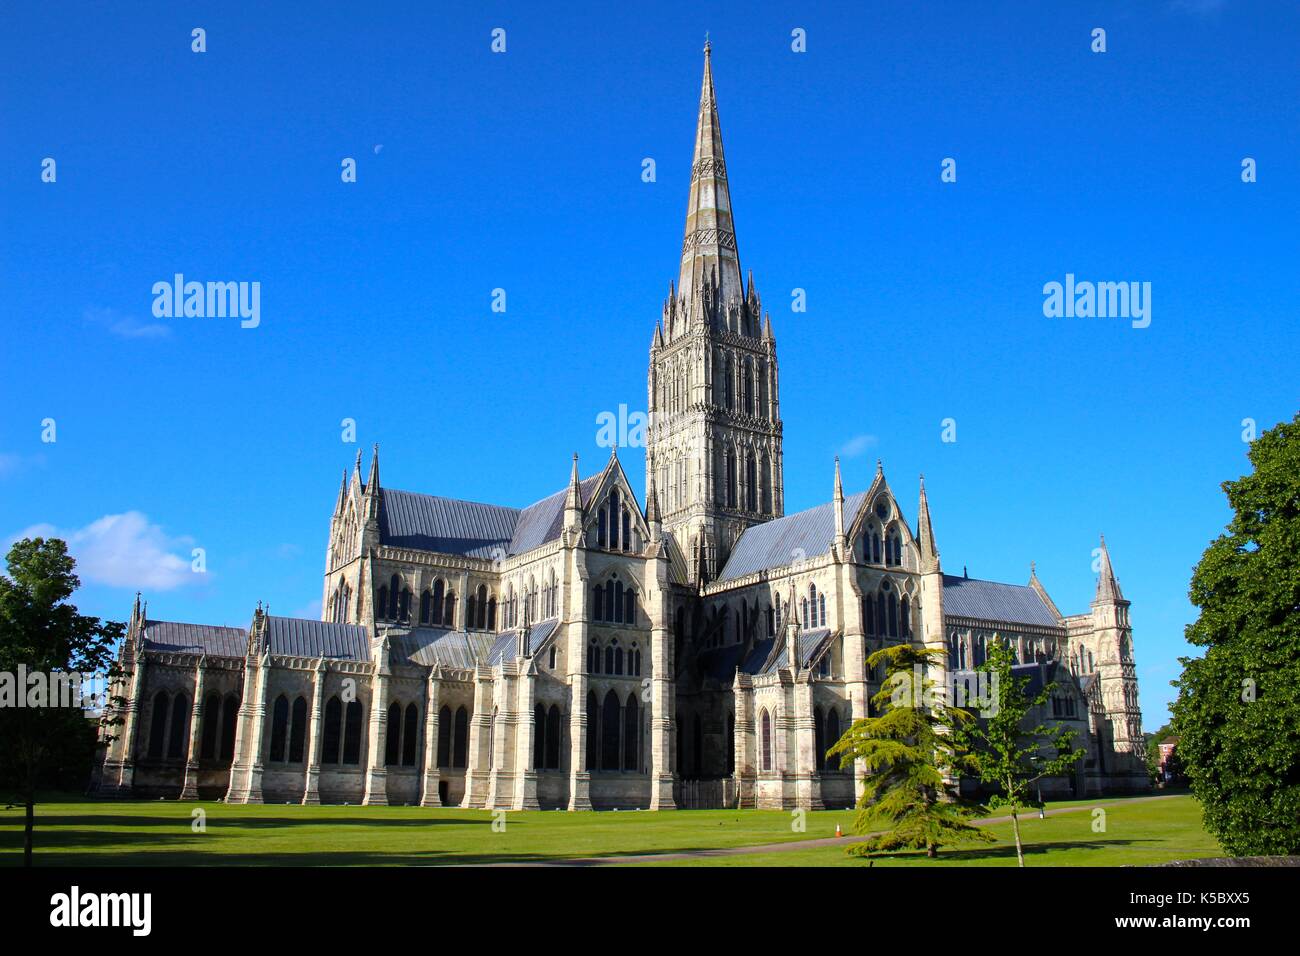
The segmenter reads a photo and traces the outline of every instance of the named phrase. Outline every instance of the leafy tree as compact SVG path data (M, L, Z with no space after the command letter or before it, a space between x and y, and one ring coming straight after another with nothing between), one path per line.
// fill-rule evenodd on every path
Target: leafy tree
M1200 608L1199 618L1185 630L1187 642L1205 651L1202 657L1181 659L1183 670L1172 709L1179 754L1195 796L1202 805L1205 824L1227 852L1235 855L1300 854L1300 414L1259 435L1248 450L1254 473L1222 485L1234 514L1224 533L1211 543L1193 572L1189 598Z
M35 538L15 542L7 556L8 575L0 575L0 673L10 674L15 683L21 664L28 673L107 674L111 676L113 646L123 635L125 625L80 614L67 600L81 583L74 572L75 563L62 540ZM25 806L24 864L31 866L37 787L76 780L85 783L96 744L95 728L77 700L72 707L59 706L60 701L48 699L39 707L0 706L0 784ZM27 701L28 687L13 687Z
M934 693L932 682L921 676L933 657L942 659L942 652L921 650L905 644L886 647L868 656L868 667L886 666L887 678L871 701L882 716L856 720L826 755L842 760L863 760L866 775L854 827L859 834L879 828L882 821L889 825L888 831L849 847L850 854L863 855L906 849L925 849L928 857L935 857L941 846L956 843L994 840L993 835L969 823L973 810L960 800L955 782L966 761L948 729L954 724L972 719L965 711L950 707ZM911 691L896 701L895 694L899 688Z
M960 745L970 749L969 764L977 778L998 790L987 802L991 809L1006 807L1010 811L1019 867L1025 865L1019 818L1021 811L1037 803L1031 796L1040 780L1070 772L1085 750L1071 748L1075 731L1061 724L1040 723L1025 729L1031 711L1044 705L1055 689L1055 683L1046 683L1037 694L1030 696L1026 690L1030 677L1014 677L1015 656L1010 646L994 634L985 661L977 670L989 673L994 697L991 715L982 721L956 725Z

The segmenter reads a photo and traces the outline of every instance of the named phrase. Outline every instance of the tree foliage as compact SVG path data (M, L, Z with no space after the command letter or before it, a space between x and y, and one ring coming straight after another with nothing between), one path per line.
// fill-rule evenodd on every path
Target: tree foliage
M1026 808L1036 804L1033 794L1040 779L1068 774L1086 751L1072 747L1075 731L1065 725L1042 723L1026 728L1031 713L1049 700L1056 684L1048 682L1034 696L1027 693L1028 677L1014 675L1015 656L1010 646L994 634L984 663L977 669L989 674L994 693L990 716L981 721L959 724L956 728L960 744L970 750L968 762L977 778L996 789L987 803L992 810L1004 806L1010 810L1019 866L1024 866L1023 846L1019 826L1019 814Z
M888 675L872 701L880 716L856 720L827 754L843 761L862 760L866 773L855 822L855 832L866 833L886 825L887 831L850 847L849 853L864 855L907 849L923 849L933 858L941 846L964 842L993 841L992 835L971 824L972 809L959 799L956 783L967 759L955 745L949 727L972 718L963 711L952 708L932 694L932 683L921 675L934 658L942 659L942 652L921 650L905 644L883 648L868 656L868 667L884 664Z
M112 651L124 630L124 625L81 614L68 600L80 583L74 572L75 564L62 540L35 538L15 542L7 556L8 575L0 575L0 673L17 676L22 668L28 673L113 674ZM86 783L95 747L96 729L80 706L57 706L58 701L46 701L53 706L0 706L0 790L7 791L26 807L25 862L30 865L36 800L38 787Z
M1177 698L1172 707L1179 754L1193 791L1203 808L1205 824L1228 853L1236 855L1300 854L1300 416L1261 433L1249 448L1252 473L1222 485L1234 515L1226 529L1205 551L1191 578L1190 600L1201 610L1197 621L1186 628L1186 641L1205 652L1200 658L1183 658Z

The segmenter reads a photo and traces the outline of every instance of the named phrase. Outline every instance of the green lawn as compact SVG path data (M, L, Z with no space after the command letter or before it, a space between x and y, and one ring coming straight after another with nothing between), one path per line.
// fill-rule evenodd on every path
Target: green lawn
M1093 832L1093 816L1087 811L1038 818L1036 812L1020 821L1027 866L1128 866L1158 864L1174 860L1224 856L1215 839L1203 829L1200 806L1189 795L1153 802L1125 802L1114 805L1100 801L1106 811L1105 832ZM930 859L919 851L865 859L848 855L841 846L832 846L641 865L784 866L1017 866L1017 861L1010 822L987 827L999 838L994 844L972 844L941 849L938 858Z
M166 802L74 800L38 804L36 847L38 864L72 866L103 865L400 865L528 862L750 846L831 837L838 822L849 834L853 811L809 812L805 832L793 832L790 813L778 811L714 811L567 813L560 811L503 814L504 831L494 830L492 813L481 811L388 807L238 805ZM1041 844L1031 851L1031 865L1117 865L1216 855L1219 849L1201 827L1199 809L1189 796L1149 803L1101 800L1108 813L1107 833L1094 834L1088 811L1025 823L1026 840ZM687 864L728 865L866 865L845 855L840 847L811 847L803 850L688 860ZM22 808L0 809L0 866L21 863ZM1014 852L1002 845L944 851L938 862L983 865L1014 863ZM206 832L193 832L192 815L197 808L206 813ZM877 861L877 865L931 862L907 856ZM1009 834L1009 824L994 829Z

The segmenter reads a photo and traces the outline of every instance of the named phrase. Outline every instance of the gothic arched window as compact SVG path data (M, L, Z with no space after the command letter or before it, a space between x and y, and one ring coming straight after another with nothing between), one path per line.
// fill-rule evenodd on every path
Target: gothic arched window
M406 709L403 729L402 752L402 766L412 766L416 765L417 748L419 740L419 707L413 702L408 704Z
M909 597L903 596L901 603L901 615L900 628L901 636L906 638L911 636L910 605Z
M399 764L402 708L399 703L393 702L388 710L387 717L385 756L385 765L390 766Z
M164 691L160 691L155 695L151 713L151 721L149 743L147 754L150 759L161 759L164 753L164 747L166 739L166 723L170 699L168 694Z
M838 742L841 735L839 713L832 707L827 713L826 728L826 744L828 749ZM826 760L826 770L834 772L841 770L841 757L833 756Z
M343 763L355 765L360 763L362 733L365 720L364 709L360 701L352 700L347 705L345 711L343 750Z
M273 707L272 727L270 745L270 762L283 762L285 759L289 718L289 703L286 695L280 694L275 701Z
M221 697L217 692L211 692L204 701L201 719L202 723L200 759L205 760L213 759L216 755L217 749L217 735L220 724Z
M229 693L224 699L221 718L222 723L219 752L221 761L228 761L233 759L237 724L240 705L240 698L233 693Z
M619 549L619 531L620 497L618 489L614 487L609 494L609 516L610 520L609 537L609 547L613 550Z
M467 766L468 731L468 712L463 705L457 711L455 717L454 738L453 768L463 768Z
M443 612L445 588L444 581L440 578L435 581L433 588L431 603L431 623L435 626L441 625L443 618Z
M762 769L769 772L772 768L772 755L771 722L769 713L764 709L761 715L761 739Z
M637 771L639 767L639 756L640 724L638 706L635 692L628 694L624 712L623 770Z
M185 693L178 693L172 703L172 713L169 730L168 749L168 757L174 759L186 757L186 746L188 742L188 725L190 713L187 699Z
M618 770L620 766L620 722L621 711L620 702L615 691L612 689L607 692L602 709L601 722L601 767L606 770Z
M335 696L330 698L326 706L323 733L323 741L321 763L333 765L339 763L339 751L342 732L342 707L339 697Z
M436 762L438 767L449 767L451 763L452 714L449 706L444 705L439 711L438 720L438 733Z
M552 705L547 715L546 732L545 766L550 769L560 769L561 763L560 755L562 730L561 713L557 705Z

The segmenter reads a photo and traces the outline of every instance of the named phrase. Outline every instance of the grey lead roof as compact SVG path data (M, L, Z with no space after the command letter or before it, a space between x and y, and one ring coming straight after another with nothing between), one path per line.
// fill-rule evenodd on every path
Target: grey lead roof
M568 487L524 509L521 513L508 549L508 554L521 554L558 538L563 526L563 513ZM580 482L580 493L583 506L587 505L602 475L598 474Z
M810 509L750 527L742 533L719 579L730 580L768 569L786 566L800 559L810 559L826 554L830 549L835 529L834 502L829 502ZM856 514L866 496L864 491L846 497L844 505L846 524Z
M456 631L438 628L416 628L405 634L395 634L390 637L390 649L394 663L431 667L437 665L461 669L472 669L480 662L492 665L515 659L519 629L493 633ZM552 618L532 625L529 636L529 653L534 654L558 627L558 618Z
M1053 627L1062 626L1033 587L992 582L949 575L943 575L943 609L945 615L985 620Z
M528 551L557 538L562 527L566 488L522 509L381 488L380 528L382 544L488 560ZM596 475L582 481L580 487L584 507L593 493L601 476Z
M735 643L704 651L700 656L701 668L708 675L721 682L731 682L737 669L752 676L771 673L786 665L783 639L779 648L776 638L768 637L756 641L748 654L744 654L745 644ZM832 633L828 627L802 630L797 634L796 643L801 667L809 666Z
M244 657L247 651L248 633L242 628L150 620L145 623L142 635L145 649L153 651L208 655L215 657Z
M501 556L510 542L520 513L517 509L381 488L380 528L382 544L485 559Z
M364 661L370 661L368 633L363 626L284 617L267 616L267 625L271 653L286 656Z
M390 636L390 650L394 664L412 664L429 667L436 665L460 669L473 669L479 659L486 660L497 635L480 632L470 633L437 628L416 628L405 634L398 634Z

